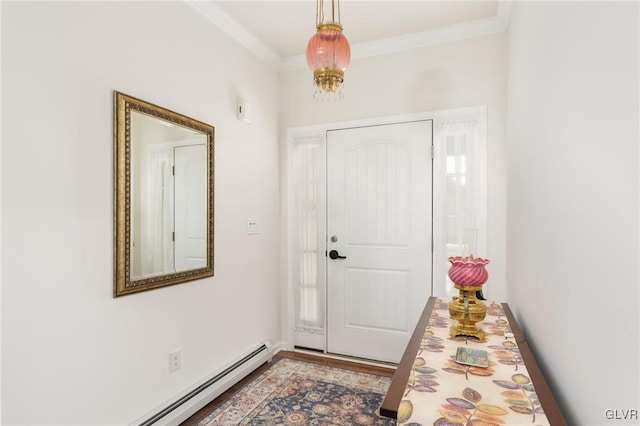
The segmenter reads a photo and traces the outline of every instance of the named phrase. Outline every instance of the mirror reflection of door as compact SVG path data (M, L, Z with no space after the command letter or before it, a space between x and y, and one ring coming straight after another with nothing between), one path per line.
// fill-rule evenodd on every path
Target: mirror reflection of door
M201 213L207 210L207 143L206 136L147 115L132 111L132 135L133 145L132 160L134 164L131 180L131 236L131 278L147 277L206 266L207 217ZM182 171L174 177L174 166Z
M201 214L207 209L207 158L206 145L199 145L183 146L174 148L175 168L174 178L175 186L175 270L178 271L198 268L206 266L206 232L207 228L206 217Z

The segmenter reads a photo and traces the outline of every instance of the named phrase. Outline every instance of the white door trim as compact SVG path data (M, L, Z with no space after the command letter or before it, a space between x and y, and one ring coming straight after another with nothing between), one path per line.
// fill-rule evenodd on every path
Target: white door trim
M292 165L293 161L292 154L294 144L296 140L308 138L320 138L326 144L326 131L331 130L337 130L355 127L364 127L427 120L438 120L469 115L478 115L482 116L480 132L483 146L486 147L487 133L486 123L487 109L485 105L433 111L429 111L374 118L320 124L316 125L291 127L287 129L285 157L283 163L286 167L283 180L285 205L283 211L283 240L286 246L282 248L283 281L286 285L286 289L283 299L287 312L283 322L283 334L286 338L285 345L288 350L293 350L295 345L295 297L294 278L292 272L293 245L292 240L293 236L288 225L293 214L294 208L290 195L293 187ZM481 176L486 176L486 149L482 149L481 160ZM481 218L486 224L486 205L481 207ZM434 187L433 198L437 196ZM323 351L326 352L326 338ZM483 193L483 199L488 198Z

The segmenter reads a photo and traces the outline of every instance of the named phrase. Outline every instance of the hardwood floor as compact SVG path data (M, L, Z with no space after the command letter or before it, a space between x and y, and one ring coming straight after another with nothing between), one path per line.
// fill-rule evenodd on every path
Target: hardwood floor
M183 426L191 426L195 424L209 412L221 404L238 390L245 384L263 372L275 361L281 358L288 358L319 363L329 366L347 369L384 376L392 377L395 371L395 366L391 365L388 367L372 365L362 363L330 358L325 356L315 355L307 353L284 351L280 351L274 355L271 363L265 363L224 393L205 406L180 425Z

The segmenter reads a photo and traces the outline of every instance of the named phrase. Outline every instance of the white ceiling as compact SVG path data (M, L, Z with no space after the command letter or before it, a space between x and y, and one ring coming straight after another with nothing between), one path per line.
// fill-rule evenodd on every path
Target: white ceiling
M509 8L509 1L447 0L382 1L378 0L341 0L340 4L341 20L343 32L352 46L352 57L367 56L501 31L505 31ZM316 31L316 0L269 1L265 0L206 1L186 0L220 28L259 56L281 69L291 69L306 66L304 55L307 43ZM325 0L325 16L329 17L331 0Z

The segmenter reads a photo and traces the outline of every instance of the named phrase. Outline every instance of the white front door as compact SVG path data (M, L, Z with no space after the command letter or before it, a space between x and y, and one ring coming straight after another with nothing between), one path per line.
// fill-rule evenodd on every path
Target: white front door
M432 120L396 124L327 131L327 251L329 256L327 260L327 352L398 363L431 291L432 239Z

